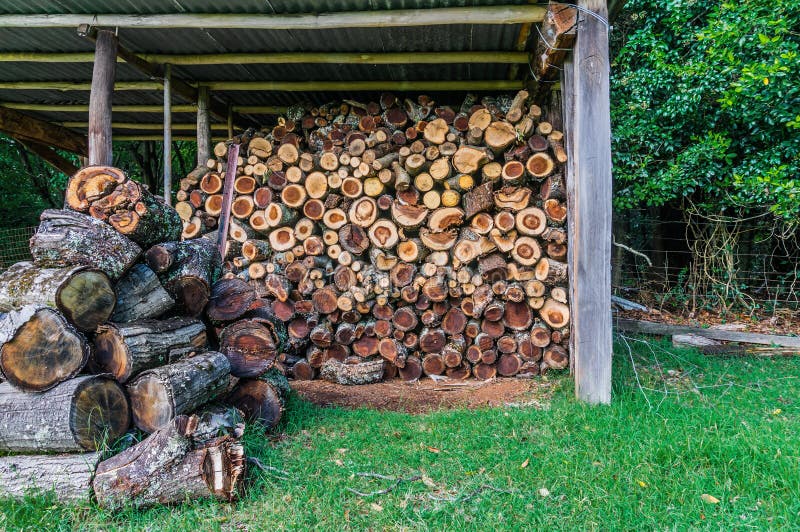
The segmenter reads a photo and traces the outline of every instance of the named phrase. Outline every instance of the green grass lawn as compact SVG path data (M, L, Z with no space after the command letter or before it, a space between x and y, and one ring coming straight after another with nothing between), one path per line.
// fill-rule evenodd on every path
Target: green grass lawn
M0 503L0 529L59 529L204 530L341 529L473 530L553 528L560 529L767 529L800 527L800 450L798 412L800 393L800 359L706 358L655 340L619 340L616 346L613 403L610 407L590 407L575 402L568 376L554 377L557 391L542 405L413 415L360 410L323 409L292 397L281 437L270 441L252 431L247 436L249 453L269 465L287 471L286 479L276 472L259 472L251 490L240 502L230 505L202 501L171 508L110 512L91 506L65 508L45 499ZM420 480L401 483L388 494L361 496L348 490L371 492L392 487L393 481L357 476L361 472L407 477L420 476Z

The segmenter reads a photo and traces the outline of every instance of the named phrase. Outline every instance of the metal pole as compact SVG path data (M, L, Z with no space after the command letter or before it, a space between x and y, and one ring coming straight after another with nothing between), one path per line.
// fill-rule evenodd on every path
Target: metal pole
M171 147L172 143L171 118L171 65L165 65L164 80L164 121L163 144L164 170L164 199L167 205L171 205L172 171L171 165L172 161L172 151Z

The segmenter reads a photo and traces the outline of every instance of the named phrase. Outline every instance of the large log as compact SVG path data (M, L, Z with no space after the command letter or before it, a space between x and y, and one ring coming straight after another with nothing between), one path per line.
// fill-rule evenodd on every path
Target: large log
M0 497L7 498L22 499L28 497L52 494L60 503L89 503L93 494L92 481L96 467L100 460L102 454L94 452L92 453L49 455L15 455L0 458Z
M210 297L211 287L221 275L222 259L214 243L206 238L187 241L166 242L152 247L145 253L148 264L159 276L164 287L176 301L181 310L190 316L198 316L205 307Z
M116 296L116 304L110 321L121 323L144 319L158 318L174 307L175 301L164 288L155 273L146 264L135 264L115 286Z
M349 385L357 385L374 383L382 380L384 371L384 360L381 358L376 358L369 360L360 360L357 362L341 362L335 359L330 359L325 362L322 367L320 373L321 378L338 384Z
M280 421L283 414L286 398L290 391L289 383L285 376L274 368L255 379L241 379L225 399L226 403L242 411L248 420L258 423L266 430L272 430Z
M210 320L217 322L231 321L241 317L248 309L256 299L256 292L251 286L241 279L235 278L218 280L212 287L208 304L206 308L206 314Z
M110 508L117 508L131 504L139 508L160 504L174 504L189 500L210 498L229 502L237 497L241 489L246 466L244 449L237 440L229 436L223 436L198 445L192 439L198 425L198 416L178 416L169 424L155 432L138 444L103 462L97 468L93 484L95 495L100 506Z
M108 276L101 271L81 266L75 266L64 268L40 268L27 261L15 264L0 275L0 312L7 312L28 305L40 305L58 309L63 315L81 331L92 331L101 323L106 322L113 312L116 298Z
M57 311L48 307L27 306L19 310L0 315L0 370L2 377L16 388L25 391L44 391L78 374L88 360L90 349L85 337L79 332Z
M224 328L220 334L220 351L228 358L232 374L239 378L257 377L272 367L278 355L278 340L273 330L259 320L252 320L240 320Z
M109 216L108 221L116 230L146 248L157 243L171 241L179 239L182 231L182 223L178 212L159 197L155 196L143 188L140 193L140 199L127 210L121 210Z
M127 398L121 386L109 376L80 376L64 382L47 391L37 394L20 392L7 383L0 383L0 450L15 452L70 452L93 451L112 443L129 428L131 416Z
M199 406L216 398L226 390L230 379L230 364L225 356L218 352L207 352L180 361L176 363L143 372L126 386L130 397L134 425L146 432L152 432L165 425L176 416L193 411Z
M142 371L158 366L174 363L192 353L203 350L207 345L205 325L197 319L175 317L163 321L151 320L144 320L126 323L108 323L99 327L95 336L94 362L104 371L112 374L120 382L124 383Z
M142 252L140 247L105 223L90 216L68 210L49 209L42 212L39 226L30 241L31 254L37 266L48 268L82 265L103 271L113 280L119 279L136 261Z

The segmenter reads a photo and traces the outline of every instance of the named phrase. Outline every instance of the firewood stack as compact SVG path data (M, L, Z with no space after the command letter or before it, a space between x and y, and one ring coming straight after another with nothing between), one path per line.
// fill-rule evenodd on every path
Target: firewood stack
M477 99L470 94L458 109L437 105L428 97L402 101L385 93L376 104L351 101L311 108L294 108L270 130L249 131L214 148L215 157L182 180L176 208L183 221L183 237L216 236L230 144L240 144L227 250L223 261L227 279L237 278L254 288L259 315L286 324L287 343L280 357L295 379L312 379L321 374L335 382L358 383L396 376L412 381L423 374L485 379L497 376L529 376L568 366L569 305L567 300L565 164L567 160L562 134L542 119L541 108L527 103L525 90L512 97Z
M246 462L240 439L244 425L204 406L211 402L245 406L246 414L270 427L279 419L286 388L279 376L268 372L273 359L264 361L252 379L262 384L249 395L235 392L242 386L231 374L232 363L226 355L212 349L206 324L200 319L221 271L222 261L214 244L207 240L178 241L182 227L178 213L115 168L89 167L81 169L69 182L64 210L44 210L40 225L30 244L33 261L18 263L0 275L0 353L0 453L20 453L0 458L0 495L23 496L29 489L53 490L60 500L85 500L93 495L101 505L115 507L128 502L143 506L205 496L230 501L240 492ZM138 438L121 438L133 425L146 435L139 443L125 450L119 442ZM262 398L261 403L246 402L249 397ZM109 449L122 450L114 457Z

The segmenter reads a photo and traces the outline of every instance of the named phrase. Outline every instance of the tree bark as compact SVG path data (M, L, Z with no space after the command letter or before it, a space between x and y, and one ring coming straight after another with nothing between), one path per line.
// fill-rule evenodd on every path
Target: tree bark
M36 266L50 268L82 265L100 270L107 274L111 280L117 280L134 264L143 251L139 246L100 220L73 211L50 209L43 211L40 218L41 222L30 242L31 253Z
M111 317L111 322L124 323L144 319L150 319L157 318L167 312L175 305L175 301L164 288L161 284L156 274L146 264L135 264L116 285L115 289L117 298L114 312Z
M101 271L88 268L84 266L75 266L64 268L38 268L28 261L15 264L0 275L0 312L7 312L28 305L40 305L58 309L65 317L81 331L92 331L101 323L106 322L113 312L116 298L108 276Z
M0 458L0 497L18 499L23 499L32 495L47 494L52 493L60 503L88 503L93 496L92 481L96 467L100 460L101 453L84 453L78 454L44 455L14 455Z
M126 386L130 397L134 425L146 432L152 432L165 425L177 416L194 410L199 406L216 398L225 391L229 383L231 366L226 357L219 352L207 352L169 365L143 372Z
M144 370L167 364L172 364L194 352L203 350L207 345L207 340L205 326L200 320L176 317L161 321L151 320L144 320L120 324L108 323L99 327L95 336L94 362L104 371L112 374L119 382L124 383Z
M130 409L123 388L108 376L80 376L64 382L47 391L35 394L20 392L7 383L0 383L0 450L14 452L70 452L93 451L121 436L130 426Z

